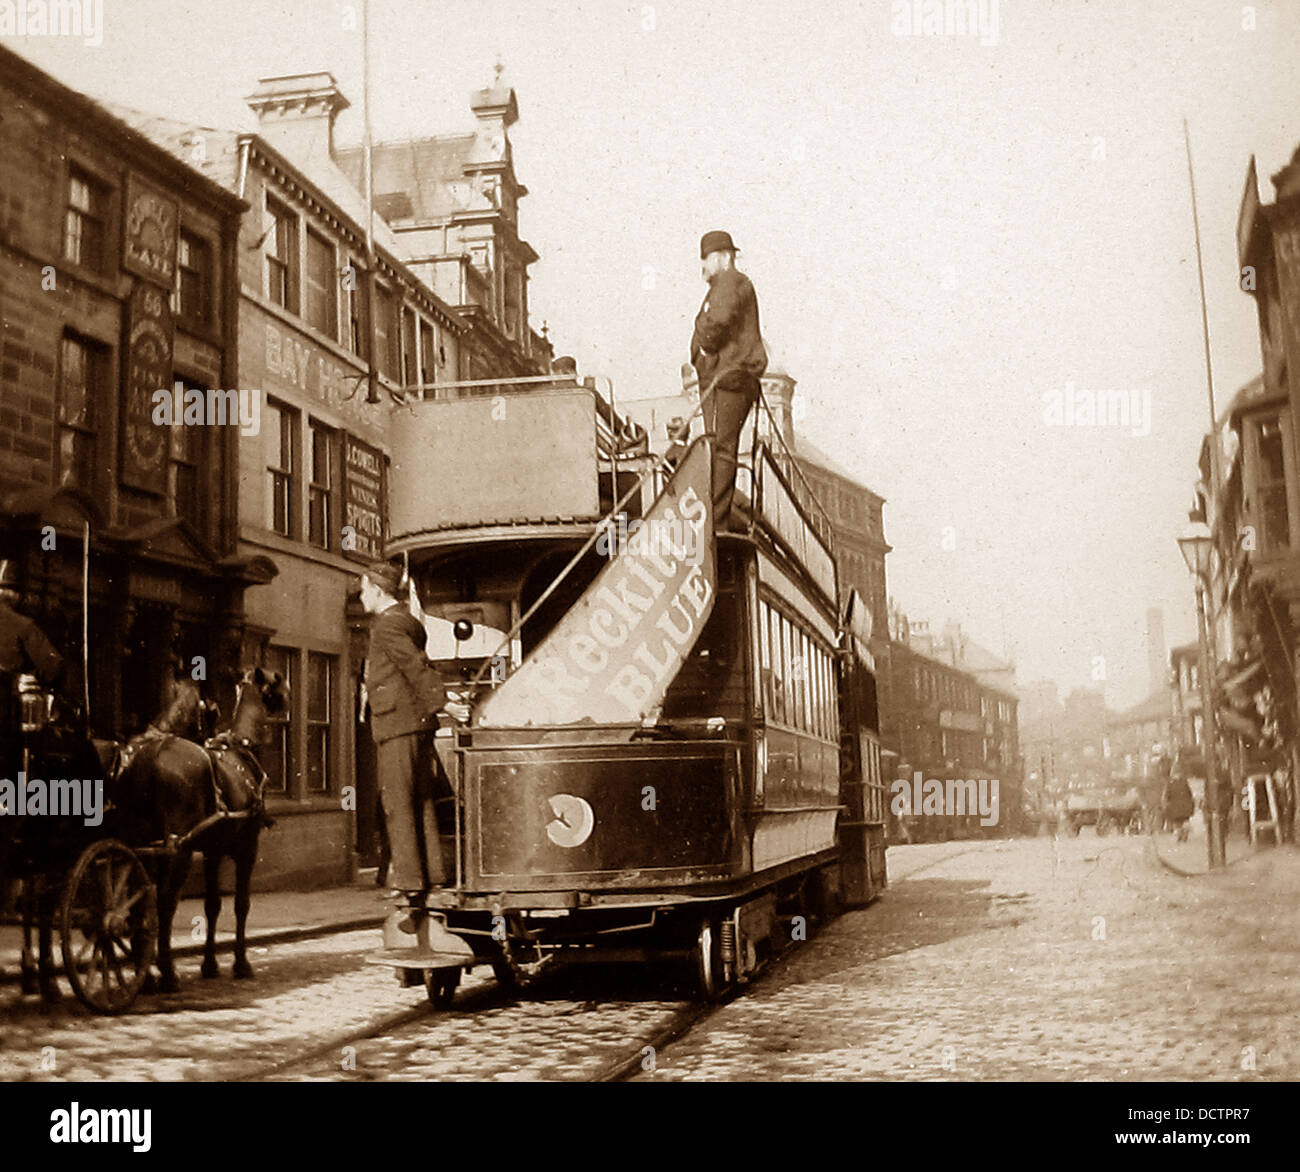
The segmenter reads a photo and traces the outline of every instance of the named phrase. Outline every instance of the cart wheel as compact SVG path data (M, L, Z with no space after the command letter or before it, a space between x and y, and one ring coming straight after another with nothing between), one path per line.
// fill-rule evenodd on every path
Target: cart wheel
M447 1010L451 1008L456 990L460 983L462 971L460 967L429 970L425 980L428 998L434 1009Z
M103 1014L121 1013L132 1005L143 986L157 951L158 927L156 891L139 856L117 840L107 839L96 842L81 854L65 886L60 915L61 943L64 971L78 999L90 1009Z
M694 955L696 993L704 1001L715 1001L719 999L723 985L719 926L715 920L705 918L700 925L695 944Z

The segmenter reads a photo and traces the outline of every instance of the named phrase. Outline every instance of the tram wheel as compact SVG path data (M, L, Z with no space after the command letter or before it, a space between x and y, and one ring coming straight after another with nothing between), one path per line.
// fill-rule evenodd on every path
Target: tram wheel
M456 990L461 981L461 967L453 967L430 970L425 979L428 998L432 1006L437 1010L444 1011L451 1008Z
M695 985L698 996L705 1001L717 1001L721 996L724 984L722 972L720 926L716 920L706 918L702 921L697 934L694 951Z
M122 843L107 838L94 843L79 858L65 886L60 912L60 938L64 971L78 999L90 1009L101 1014L119 1014L131 1006L144 986L157 949L158 923L156 890L140 858Z
M504 992L513 994L519 990L521 983L519 973L509 960L502 958L491 961L491 968L499 988Z

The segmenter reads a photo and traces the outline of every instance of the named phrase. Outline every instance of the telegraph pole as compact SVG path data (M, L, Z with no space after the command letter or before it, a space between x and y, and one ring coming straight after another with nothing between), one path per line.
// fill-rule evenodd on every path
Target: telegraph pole
M1211 642L1210 631L1213 620L1210 558L1207 558L1204 576L1198 576L1197 591L1198 630L1205 772L1205 790L1203 812L1206 822L1208 864L1210 868L1226 863L1220 815L1216 724L1213 703ZM1201 241L1188 122L1184 117L1183 124L1188 169L1200 298L1209 419L1209 488L1206 519L1213 543L1215 511L1220 484L1219 467L1219 448Z

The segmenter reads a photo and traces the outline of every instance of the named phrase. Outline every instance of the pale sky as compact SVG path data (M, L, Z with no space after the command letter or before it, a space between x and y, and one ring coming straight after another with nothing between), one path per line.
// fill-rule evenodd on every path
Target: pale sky
M1214 0L998 0L996 37L900 35L895 4L766 0L636 3L565 0L381 0L372 11L373 123L377 139L469 130L468 92L487 83L499 58L522 114L513 134L517 174L531 191L521 208L521 232L541 255L529 290L534 321L588 373L612 376L622 397L662 394L675 388L701 294L697 238L712 227L730 230L758 290L765 336L803 398L802 431L886 498L889 591L913 618L955 619L991 649L1011 648L1021 683L1050 676L1065 690L1090 684L1101 656L1111 705L1132 704L1146 693L1145 609L1163 605L1170 644L1193 638L1192 591L1177 548L1208 413L1182 117L1191 123L1219 410L1260 367L1253 302L1236 285L1235 226L1249 156L1257 155L1263 195L1300 140L1300 3L1268 0L1251 7ZM344 145L360 139L361 44L350 4L313 2L106 0L103 45L35 38L5 42L67 83L100 97L211 125L253 128L243 100L261 76L328 69L354 104L338 123ZM1125 391L1150 405L1149 427L1049 426L1043 395L1075 391Z

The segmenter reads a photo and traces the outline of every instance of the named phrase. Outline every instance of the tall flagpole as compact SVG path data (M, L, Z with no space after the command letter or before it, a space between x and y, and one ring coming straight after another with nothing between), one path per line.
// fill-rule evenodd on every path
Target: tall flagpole
M1219 484L1215 399L1212 370L1207 305L1204 279L1202 250L1188 122L1185 117L1183 121L1192 209L1201 310L1205 366L1207 385L1210 433L1211 437L1210 456L1211 495L1217 493Z
M1226 864L1224 834L1219 812L1219 792L1216 719L1212 675L1217 655L1213 649L1214 612L1209 569L1207 564L1206 575L1197 581L1198 638L1200 659L1205 790L1203 815L1206 825L1207 853L1209 869ZM1206 522L1212 521L1211 504L1216 504L1220 485L1219 450L1202 252L1188 122L1185 116L1183 121L1196 249L1209 415L1209 491L1207 497Z
M375 403L380 400L378 384L376 376L374 319L376 286L375 279L376 259L373 232L373 181L372 158L370 43L369 14L369 0L363 0L362 32L363 44L363 154L366 256L366 311L365 333L367 348L368 379L367 402Z

